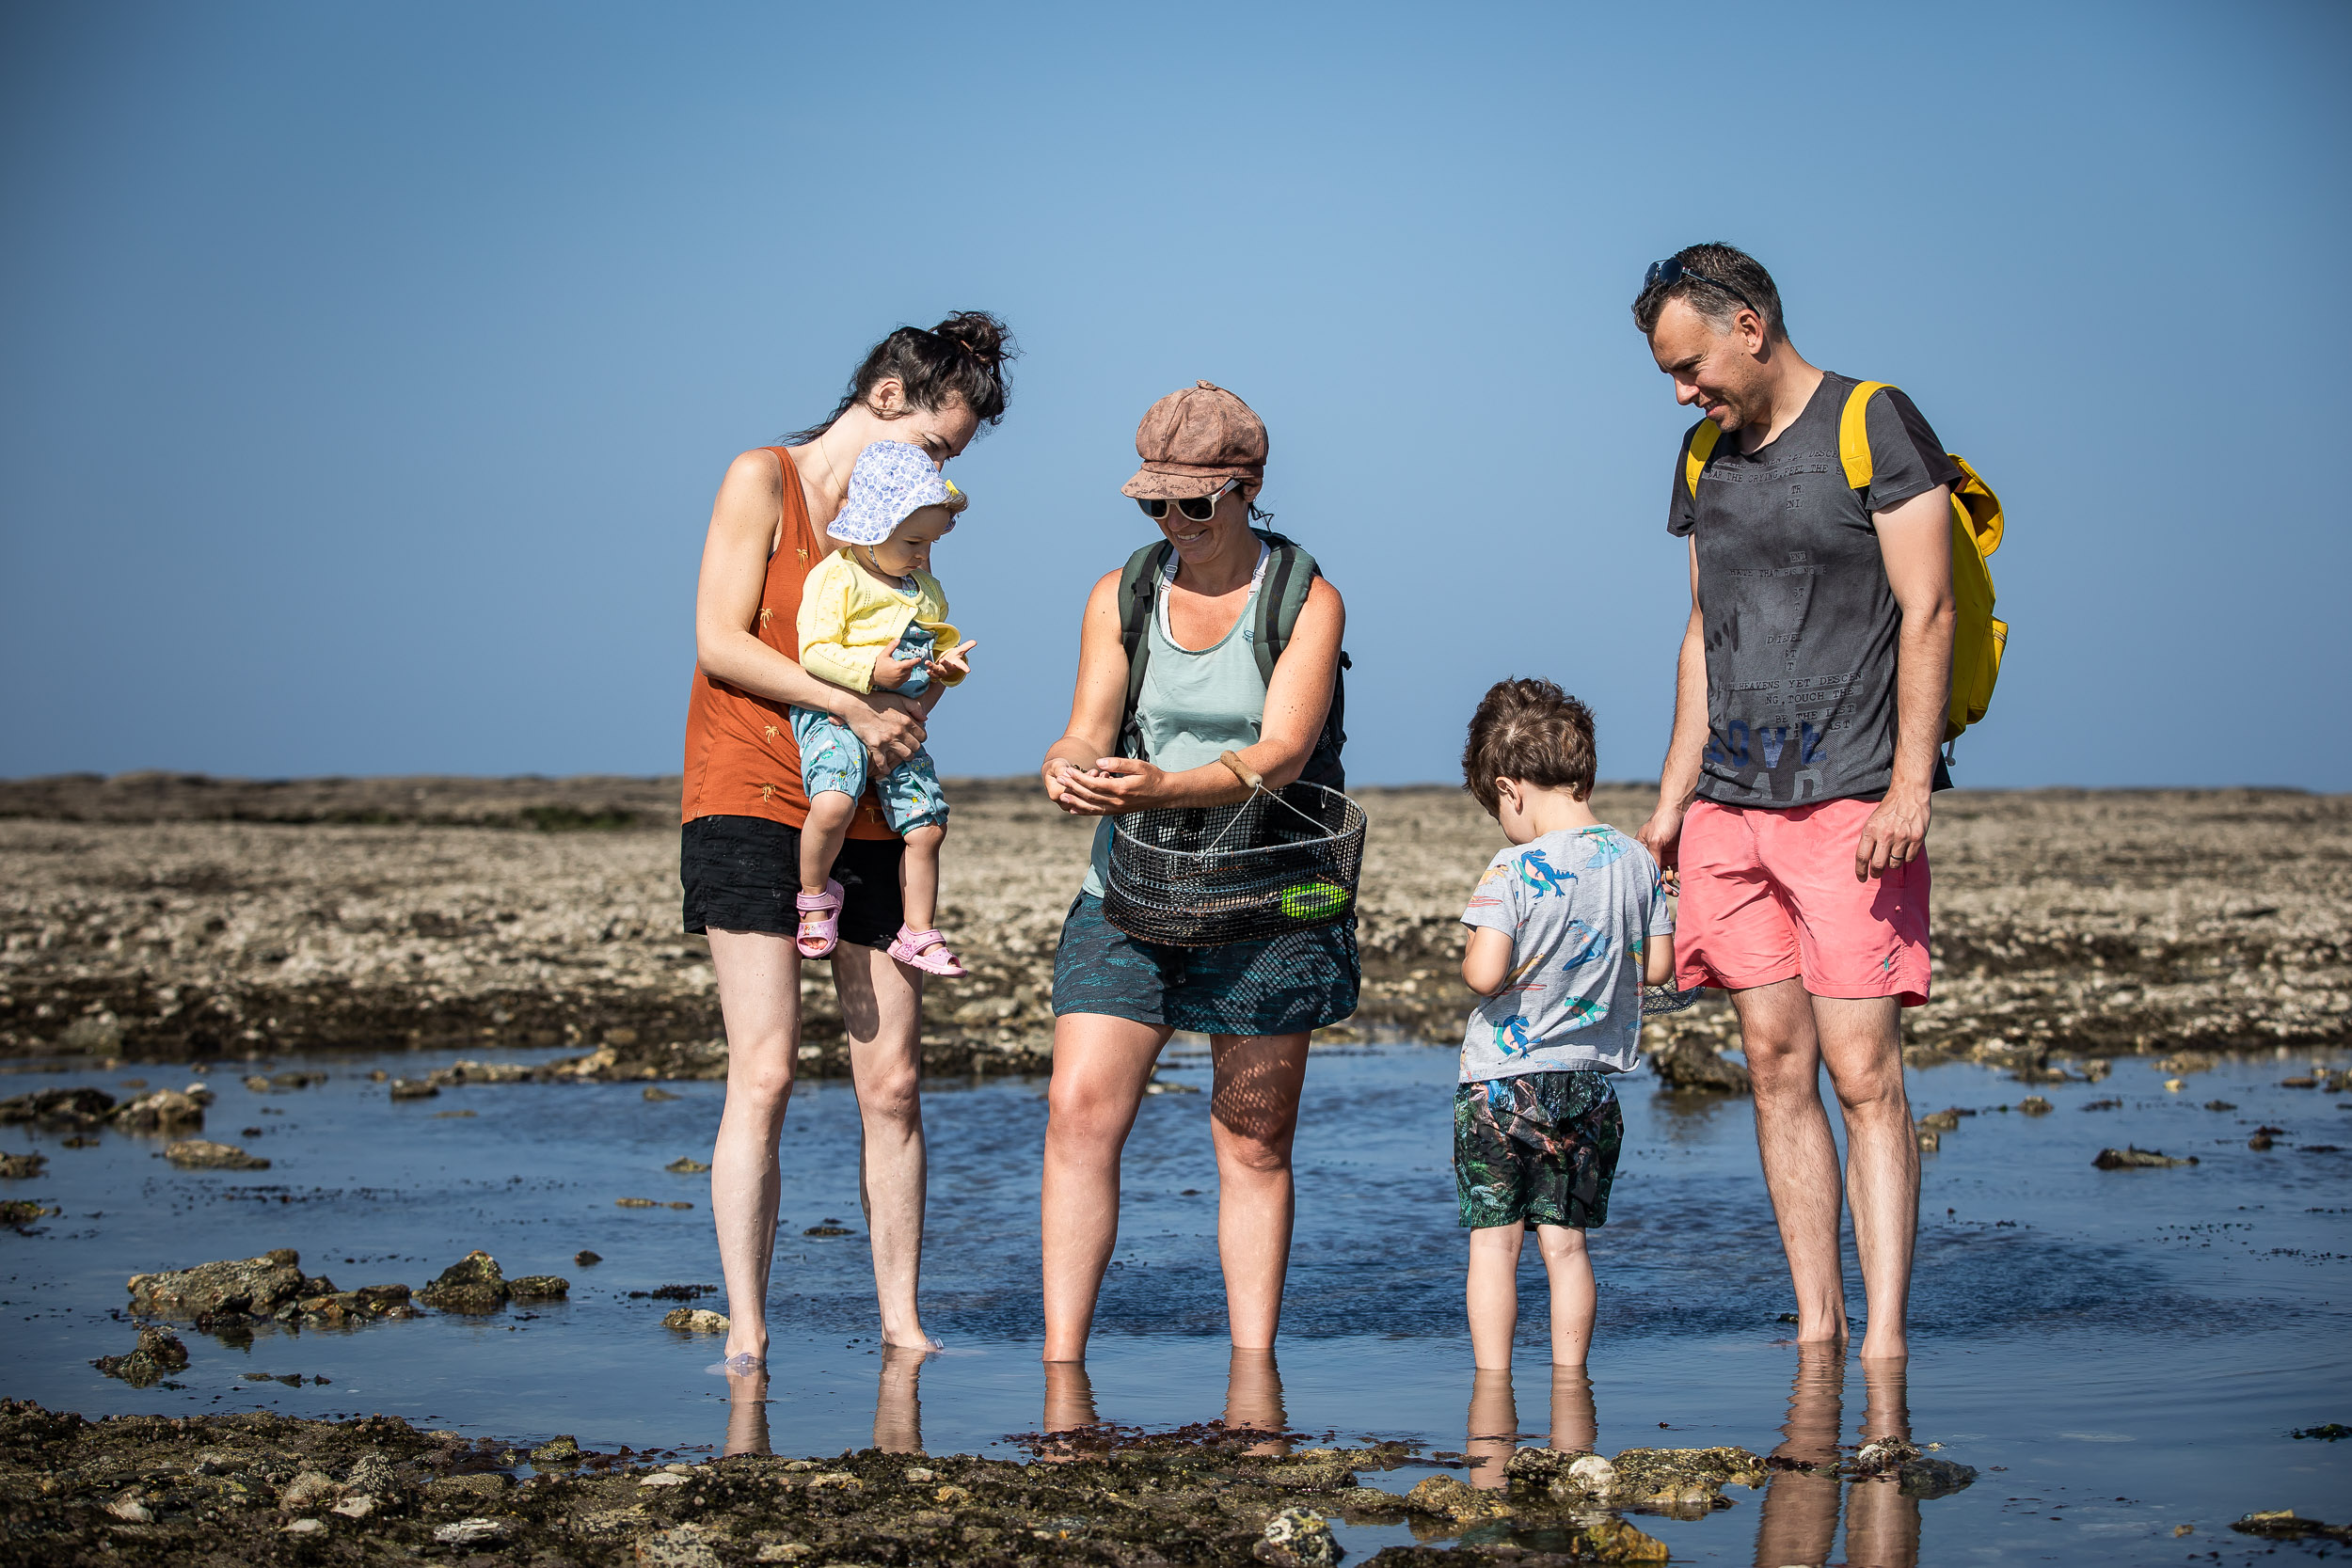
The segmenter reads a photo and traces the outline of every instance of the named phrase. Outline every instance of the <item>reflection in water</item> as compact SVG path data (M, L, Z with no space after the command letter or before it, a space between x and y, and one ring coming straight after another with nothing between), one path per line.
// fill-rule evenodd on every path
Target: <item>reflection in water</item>
M1252 1446L1244 1451L1254 1454L1289 1454L1292 1445L1279 1435L1288 1429L1279 1373L1272 1349L1246 1350L1236 1347L1231 1353L1224 1423L1228 1430L1256 1430L1277 1434L1271 1440Z
M1243 1451L1258 1454L1288 1454L1293 1449L1286 1435L1288 1423L1279 1371L1273 1351L1234 1348L1231 1353L1223 1424L1228 1431L1259 1431L1270 1433L1267 1441L1251 1446ZM1043 1433L1068 1434L1100 1423L1092 1385L1083 1362L1044 1362ZM1068 1443L1047 1448L1040 1456L1049 1460L1073 1457L1076 1450Z
M1919 1535L1918 1499L1903 1496L1894 1475L1842 1482L1837 1475L1846 1360L1844 1344L1800 1345L1799 1360L1781 1443L1769 1457L1791 1467L1776 1469L1764 1496L1754 1557L1758 1568L1826 1564L1833 1555L1842 1502L1846 1527L1846 1562L1852 1568L1916 1568ZM1865 1442L1891 1436L1910 1440L1905 1363L1898 1357L1862 1362L1867 1402L1861 1434Z
M922 1453L919 1390L919 1370L931 1353L909 1347L885 1346L882 1350L873 1427L873 1446L886 1453ZM772 1453L769 1417L769 1376L764 1368L746 1372L728 1372L728 1421L723 1454L767 1454Z
M1485 1489L1502 1489L1508 1483L1505 1469L1519 1437L1513 1377L1508 1369L1474 1370L1465 1449L1470 1485ZM1597 1443L1597 1426L1592 1382L1581 1368L1556 1365L1549 1368L1549 1447L1564 1452L1592 1452Z
M873 1446L886 1453L922 1453L919 1388L920 1369L933 1353L914 1347L885 1345L882 1349L873 1431Z
M723 1454L731 1455L741 1453L764 1455L771 1453L768 1411L769 1377L764 1366L749 1372L726 1372L729 1398L728 1421Z

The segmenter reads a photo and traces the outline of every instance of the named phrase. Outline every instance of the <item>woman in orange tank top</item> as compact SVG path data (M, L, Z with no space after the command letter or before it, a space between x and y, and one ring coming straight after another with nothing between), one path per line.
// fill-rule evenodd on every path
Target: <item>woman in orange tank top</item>
M803 672L798 661L796 624L803 578L830 549L823 529L839 512L857 455L877 439L917 444L943 466L1004 412L1009 341L994 317L965 311L928 330L901 326L869 351L831 419L776 447L754 449L734 459L717 495L701 565L696 604L697 657L686 730L681 863L686 929L707 934L730 1053L725 1103L712 1158L712 1203L731 1321L725 1358L731 1371L756 1373L767 1354L766 1298L781 1196L777 1146L799 1057L801 956L795 945L799 829L809 811L787 711L794 705L833 713L870 749L878 774L914 752L940 685L918 699L852 692ZM834 870L845 893L833 964L863 1124L862 1175L884 1341L932 1349L916 1311L926 1159L919 1101L921 974L882 952L900 925L897 839L868 796Z

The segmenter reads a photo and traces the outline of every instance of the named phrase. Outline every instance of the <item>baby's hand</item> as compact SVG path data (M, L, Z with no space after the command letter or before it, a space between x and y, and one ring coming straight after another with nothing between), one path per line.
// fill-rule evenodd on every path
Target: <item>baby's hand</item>
M959 679L970 674L969 653L977 644L971 640L940 653L930 661L934 673L950 674Z
M916 668L925 661L918 658L902 658L896 657L894 648L881 651L874 661L872 685L877 689L894 690L900 687Z

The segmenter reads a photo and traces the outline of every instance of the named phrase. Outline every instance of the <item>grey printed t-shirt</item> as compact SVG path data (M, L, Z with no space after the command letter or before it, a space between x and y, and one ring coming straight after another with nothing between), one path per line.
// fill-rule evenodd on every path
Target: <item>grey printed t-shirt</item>
M1900 612L1887 580L1871 515L1961 477L1931 428L1899 389L1874 392L1865 418L1874 463L1872 483L1859 492L1847 484L1839 451L1839 426L1853 379L1827 373L1804 411L1779 436L1753 454L1740 452L1738 433L1720 439L1699 478L1695 500L1685 479L1689 435L1677 457L1668 531L1694 539L1706 663L1709 734L1697 794L1721 804L1785 809L1828 800L1882 797L1890 784L1897 727L1896 668ZM1936 787L1949 785L1939 762Z
M1489 863L1462 918L1466 925L1501 930L1513 938L1512 962L1502 988L1472 1009L1461 1053L1460 1082L1479 1082L1544 1071L1586 1070L1629 1071L1636 1065L1646 938L1673 931L1657 863L1644 847L1612 827L1550 833L1498 853Z

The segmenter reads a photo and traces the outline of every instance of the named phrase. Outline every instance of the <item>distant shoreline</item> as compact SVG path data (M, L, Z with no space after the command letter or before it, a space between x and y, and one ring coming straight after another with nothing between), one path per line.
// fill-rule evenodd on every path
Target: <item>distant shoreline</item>
M576 1075L644 1080L723 1077L727 1058L706 942L680 929L676 778L229 780L150 773L0 782L0 1060L72 1055L149 1061L240 1060L330 1049L578 1050ZM2352 797L2280 790L2050 791L1955 791L1939 798L1931 847L1935 906L1933 1000L1905 1017L1906 1060L1996 1062L2030 1082L2103 1056L2338 1046L2352 1041ZM943 919L974 972L926 999L925 1071L941 1076L1041 1071L1050 1061L1054 945L1087 863L1092 824L1054 811L1028 778L951 781L956 824L943 865ZM1459 787L1358 787L1371 822L1357 913L1365 981L1355 1018L1317 1035L1319 1044L1401 1037L1448 1049L1461 1038L1470 998L1458 980L1463 898L1502 838ZM1688 1091L1744 1089L1730 1007L1716 998L1645 1030L1644 1047L1663 1081ZM820 972L803 978L803 1075L835 1077L848 1071L838 1005ZM1600 817L1629 829L1648 816L1656 786L1609 784L1593 798Z
M403 825L573 831L675 827L681 783L679 775L339 776L284 779L242 779L161 769L105 775L90 772L0 779L0 819L131 824L190 821L358 826ZM2083 787L2054 785L2016 790L1955 790L1950 798L1980 800L2010 795L2046 801L2093 798L2265 800L2284 798L2331 799L2328 793L2272 785ZM946 780L952 800L1003 802L1037 788L1032 776ZM1383 797L1460 793L1453 784L1359 785L1359 796ZM1600 793L1655 792L1655 780L1602 783Z

